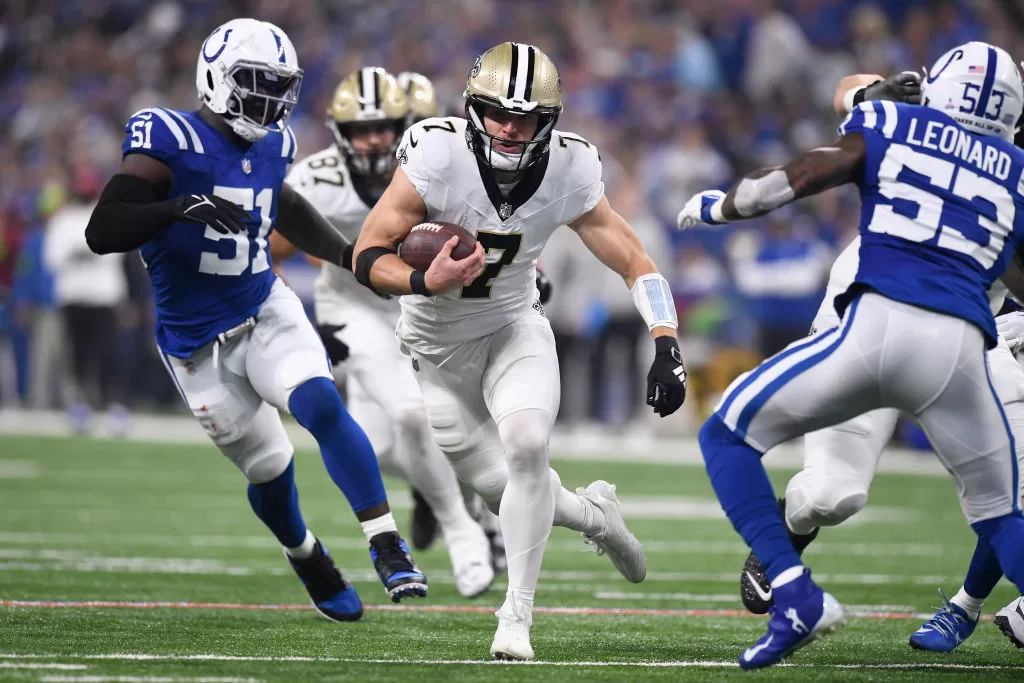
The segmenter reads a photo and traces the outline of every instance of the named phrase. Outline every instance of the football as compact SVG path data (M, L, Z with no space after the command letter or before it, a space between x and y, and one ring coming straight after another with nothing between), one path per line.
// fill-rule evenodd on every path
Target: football
M426 271L435 257L450 238L454 236L459 237L459 242L452 252L452 260L461 260L473 253L477 240L468 230L456 224L444 222L425 222L413 227L398 248L398 256L406 263L419 271Z

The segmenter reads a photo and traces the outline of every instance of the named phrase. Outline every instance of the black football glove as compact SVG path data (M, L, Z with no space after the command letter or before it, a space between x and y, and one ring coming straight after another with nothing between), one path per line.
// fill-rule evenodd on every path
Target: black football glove
M542 305L547 303L551 297L553 290L553 284L543 271L538 267L536 270L536 286L539 292L539 300Z
M655 338L656 354L647 377L647 403L660 417L666 417L679 409L685 400L686 388L686 372L676 339L667 335Z
M904 71L868 86L864 88L863 100L887 100L912 104L921 104L921 75L912 71Z
M192 194L177 197L171 201L171 213L174 221L208 225L221 234L236 234L247 230L244 221L251 218L250 213L244 210L238 205L224 198L211 194L200 195Z
M332 366L340 363L347 359L349 355L349 347L340 338L338 333L346 327L346 325L329 325L323 324L317 326L317 331L328 354Z

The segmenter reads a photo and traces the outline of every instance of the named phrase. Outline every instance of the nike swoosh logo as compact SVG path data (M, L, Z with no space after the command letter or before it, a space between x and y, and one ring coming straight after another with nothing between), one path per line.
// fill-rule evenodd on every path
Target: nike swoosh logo
M410 132L409 139L409 143L410 147L415 148L418 144L418 143L412 135Z
M767 602L772 601L772 591L770 587L767 592L762 589L753 575L749 571L744 574L754 590L761 599Z
M769 647L774 637L773 633L763 644L753 646L744 652L743 657L745 661L750 662L755 656L768 647Z

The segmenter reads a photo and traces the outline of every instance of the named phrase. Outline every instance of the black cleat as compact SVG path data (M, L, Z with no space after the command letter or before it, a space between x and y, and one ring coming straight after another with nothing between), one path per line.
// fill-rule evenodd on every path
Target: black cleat
M359 620L363 614L363 606L354 588L343 576L321 543L318 539L310 558L302 559L294 558L285 553L287 559L307 590L317 612L328 620L339 622Z
M745 561L741 574L740 584L742 601L747 610L755 614L766 614L774 603L771 585L757 557L754 552L750 552ZM791 541L798 554L802 555L803 550L818 536L819 529L815 528L809 535L797 535L787 529ZM785 519L785 498L781 498L778 502L780 511Z
M425 550L430 548L438 538L439 524L430 506L418 491L414 487L411 491L413 503L412 524L412 543L414 548L418 550Z
M427 597L427 581L425 576L414 563L405 541L401 539L397 532L386 532L374 536L370 542L370 553L376 571L385 588L390 599L396 603L407 597Z

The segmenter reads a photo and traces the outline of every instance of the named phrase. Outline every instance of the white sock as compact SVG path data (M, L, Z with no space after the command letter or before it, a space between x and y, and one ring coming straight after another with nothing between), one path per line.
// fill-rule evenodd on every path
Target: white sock
M606 521L603 511L591 501L585 497L571 492L559 485L554 491L555 503L554 525L571 529L592 536L600 533L604 529Z
M389 512L379 517L366 521L360 523L362 530L368 541L378 534L390 532L397 532L397 526L394 520L392 513Z
M527 617L532 614L535 595L535 590L523 589L508 589L506 596L506 602L511 601L513 604L513 608L517 610L518 617ZM521 613L525 610L525 614Z
M950 600L950 602L962 608L972 620L977 621L980 616L985 599L972 598L965 590L962 586L957 593Z
M294 548L285 548L286 553L291 557L297 559L308 559L312 554L316 543L316 539L312 533L307 529L305 538L301 545Z
M775 579L771 581L770 585L772 589L776 589L785 585L795 580L803 575L804 571L804 565L796 565L785 570L778 575Z

